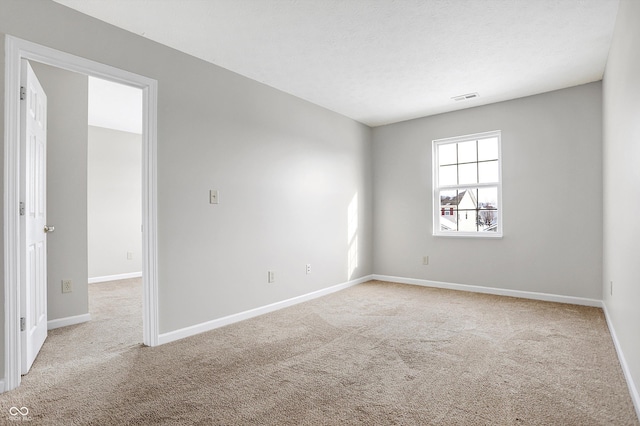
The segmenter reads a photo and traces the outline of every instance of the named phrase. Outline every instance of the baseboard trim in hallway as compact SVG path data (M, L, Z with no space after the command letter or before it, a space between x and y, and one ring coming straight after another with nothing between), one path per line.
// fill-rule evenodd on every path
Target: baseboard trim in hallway
M78 315L74 316L66 317L58 319L50 320L47 323L47 329L50 330L62 327L83 323L91 320L91 316L88 312L87 314Z
M131 273L127 273L114 275L104 276L89 278L88 281L89 284L104 282L119 280L142 277L142 272L133 272Z

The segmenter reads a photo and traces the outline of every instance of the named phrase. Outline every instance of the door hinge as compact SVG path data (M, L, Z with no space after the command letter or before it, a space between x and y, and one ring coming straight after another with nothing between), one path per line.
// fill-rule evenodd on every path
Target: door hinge
M21 86L20 89L20 100L24 100L26 96L25 86Z
M20 202L19 205L19 214L20 216L24 216L25 214L25 207L24 202Z
M25 317L21 317L20 320L20 332L25 331L26 324L26 320Z

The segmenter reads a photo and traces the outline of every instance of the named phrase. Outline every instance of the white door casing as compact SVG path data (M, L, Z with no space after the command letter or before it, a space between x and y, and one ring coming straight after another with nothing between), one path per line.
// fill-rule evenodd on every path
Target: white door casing
M23 168L21 172L21 199L23 204L21 208L21 278L20 282L21 344L21 374L27 374L47 336L47 235L45 231L46 223L46 183L47 97L29 62L23 59L21 71L21 152Z
M47 47L9 35L5 35L4 124L4 281L4 381L0 380L0 392L17 388L21 380L20 374L22 353L20 328L21 294L21 217L19 213L21 195L20 108L19 90L22 65L22 59L32 60L66 70L96 77L143 89L142 177L143 271L143 343L152 347L159 344L157 220L157 120L158 82L153 79Z

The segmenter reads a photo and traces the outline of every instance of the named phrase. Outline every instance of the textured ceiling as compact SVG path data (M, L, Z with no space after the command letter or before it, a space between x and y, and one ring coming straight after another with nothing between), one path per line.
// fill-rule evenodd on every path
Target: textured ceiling
M371 126L375 126L544 92L600 80L603 74L618 8L617 0L184 0L54 0L79 11L312 102ZM455 102L451 97L477 91L479 98Z

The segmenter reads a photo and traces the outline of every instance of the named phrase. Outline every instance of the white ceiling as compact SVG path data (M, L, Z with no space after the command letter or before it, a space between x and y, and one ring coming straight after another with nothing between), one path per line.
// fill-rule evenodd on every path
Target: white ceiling
M120 130L128 132L142 134L142 90L140 89L92 77L88 77L88 125Z
M142 0L54 0L79 11L312 102L371 126L379 125L521 97L600 80L603 75L617 12L618 0ZM451 97L477 91L480 98L455 102Z

